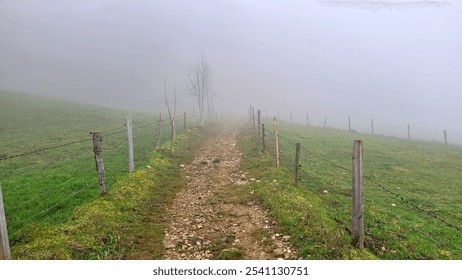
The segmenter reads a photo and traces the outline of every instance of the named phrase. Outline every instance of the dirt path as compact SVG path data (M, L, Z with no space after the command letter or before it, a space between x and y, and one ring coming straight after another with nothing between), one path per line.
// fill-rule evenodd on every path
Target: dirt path
M284 236L274 232L274 223L267 216L267 211L260 206L252 197L252 191L244 185L251 181L257 181L239 170L242 153L237 149L235 136L231 133L224 133L209 140L206 144L198 153L194 161L189 165L183 167L183 174L188 184L176 197L167 212L169 223L166 230L164 241L165 250L163 259L184 259L189 260L212 259L297 259L296 253L289 243L290 236Z

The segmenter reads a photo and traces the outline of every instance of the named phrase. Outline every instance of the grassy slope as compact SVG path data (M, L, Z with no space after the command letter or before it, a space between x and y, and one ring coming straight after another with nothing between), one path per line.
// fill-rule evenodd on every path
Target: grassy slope
M33 257L36 252L16 250L16 249L40 236L44 237L43 228L49 226L53 229L73 217L75 208L97 199L99 194L94 162L90 131L101 131L103 135L103 153L109 192L115 189L120 179L126 178L127 161L126 135L124 126L126 115L123 111L23 94L0 92L0 157L4 158L27 152L71 142L75 140L82 140L82 142L6 160L0 160L0 178L3 190L10 240L13 250L13 257ZM155 121L153 116L146 114L134 114L134 128L141 127L134 130L135 164L137 169L144 167L152 156L148 156L155 146L155 125L144 126ZM163 138L165 143L169 133L164 129ZM70 257L57 254L57 258ZM51 258L51 255L43 255L42 258Z
M462 194L460 187L462 176L457 170L462 164L462 149L458 147L449 147L447 151L443 145L376 136L351 133L341 131L281 123L280 128L280 143L282 162L290 170L274 168L274 161L270 155L264 156L253 153L254 157L247 157L243 164L250 172L268 183L253 186L287 231L295 236L295 243L301 248L302 256L306 258L324 259L341 258L372 258L372 255L362 255L352 248L349 234L351 205L351 152L353 139L360 139L364 140L365 175L375 181L365 179L365 193L366 253L371 252L377 257L387 259L462 259L462 233L447 224L462 228L461 213ZM301 163L302 172L300 186L296 188L292 186L292 172L294 145L297 141L302 144ZM240 141L244 150L249 151L254 147L247 141ZM277 184L271 181L277 179Z

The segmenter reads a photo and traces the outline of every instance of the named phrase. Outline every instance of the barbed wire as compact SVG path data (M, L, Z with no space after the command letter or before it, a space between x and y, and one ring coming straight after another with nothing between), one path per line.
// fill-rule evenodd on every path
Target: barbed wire
M93 139L81 139L75 141L61 144L53 146L43 148L32 151L30 151L14 155L0 158L0 161L7 160L24 156L35 154L45 151L53 149L55 149L68 146L87 141L91 141Z
M11 211L15 210L26 204L39 198L44 196L45 195L63 190L65 188L60 188L62 187L73 180L78 180L85 175L86 175L93 170L95 169L94 168L90 169L89 169L84 172L80 172L79 174L71 174L74 175L81 175L79 176L75 176L71 177L65 181L56 186L52 188L48 188L48 189L38 194L33 197L18 204L17 204L7 210Z
M20 222L18 226L18 224L12 226L11 228L17 229L19 227L23 226L27 223L33 220L43 214L60 205L64 202L75 196L80 193L87 190L95 185L87 184L87 187L81 189L73 193L64 199L48 208L38 213L27 219Z
M383 185L378 182L365 174L364 178L372 182L376 185L380 187L385 192L393 195L403 201L406 201L411 207L420 212L425 214L460 232L462 232L461 228L454 224L449 222L435 214L422 208L414 202L407 200L402 196L390 190ZM335 167L345 171L352 172L352 169L344 167L336 163L305 147L301 144L301 149L305 151L327 163ZM297 141L284 136L279 133L277 137L295 146ZM307 173L304 169L300 168L300 172L305 174L307 176L313 177ZM266 133L274 135L270 130ZM292 170L286 166L284 167L290 171ZM272 152L268 151L274 156L276 155Z

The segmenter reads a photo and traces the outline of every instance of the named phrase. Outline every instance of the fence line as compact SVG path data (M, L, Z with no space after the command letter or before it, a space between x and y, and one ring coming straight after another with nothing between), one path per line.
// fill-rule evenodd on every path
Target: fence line
M462 228L457 225L442 218L430 210L426 210L416 202L412 201L404 196L392 191L383 184L379 183L377 180L372 178L371 176L363 175L364 179L383 190L385 194L390 194L398 198L402 201L407 203L409 209L421 213L438 222L457 231L462 233ZM301 150L338 169L352 173L353 169L338 164L316 152L306 147L302 144L300 147ZM290 172L294 172L289 163L290 161L282 150L281 152L280 159L282 167L286 169ZM292 145L297 145L299 141L278 133L277 138L282 140ZM276 156L274 151L275 147L269 144L266 150L270 155ZM301 167L299 172L310 178L314 177L307 172L306 173L306 168ZM371 131L373 135L375 133L373 120L371 118ZM276 136L272 131L268 130L266 133L270 136L271 135ZM302 136L296 136L299 138L309 141L309 139ZM294 185L298 183L297 176L299 175L295 175ZM306 160L303 153L299 156ZM323 173L318 170L315 170L316 173ZM248 118L255 119L252 115ZM416 228L418 231L423 233L420 229ZM428 233L423 235L429 237ZM311 157L307 162L312 161ZM352 153L347 155L351 157ZM307 116L307 124L308 122L308 114ZM351 129L351 122L350 124L350 131ZM298 165L294 167L297 169Z
M90 192L92 188L97 188L98 174L94 171L95 159L92 160L91 143L93 137L88 137L41 148L0 158L3 167L18 165L19 169L14 169L15 173L9 173L6 177L2 178L7 185L6 200L7 205L6 210L8 216L10 233L14 235L18 230L46 214L56 208L64 208L72 198ZM113 127L100 130L104 141L101 148L107 163L106 170L110 175L111 180L116 179L115 175L123 172L127 160L120 160L127 157L121 151L127 144L127 128L121 124ZM155 137L158 126L165 127L170 127L169 119L158 121L159 120L142 124L136 124L132 127L134 144L134 157L144 162L147 158L147 152L155 150L157 141ZM11 160L40 153L49 150L55 150L51 155L58 162L51 169L34 158L26 160L39 167L38 171L29 171L30 175L45 171L44 176L40 178L40 182L52 182L49 186L34 190L34 182L25 182L24 171L30 169L31 165L20 166L20 162ZM183 112L182 115L184 123L178 131L184 132L192 125L194 114ZM82 166L88 159L88 168L79 172L66 167L70 163ZM61 152L56 149L72 146L71 151L72 155L56 156ZM69 176L56 176L55 170L64 170ZM21 197L17 190L34 194L28 197ZM20 177L21 185L9 185L18 180L14 179L17 173ZM20 201L9 207L9 198ZM80 143L87 143L91 145L76 146ZM162 140L163 142L170 136L165 135ZM69 149L64 149L62 154L67 153ZM152 136L152 142L146 139ZM61 219L61 214L56 218ZM97 132L91 132L94 136ZM138 140L142 145L138 146ZM85 194L86 199L90 197ZM147 129L154 126L154 129ZM25 164L21 160L21 165ZM19 175L19 171L24 173Z

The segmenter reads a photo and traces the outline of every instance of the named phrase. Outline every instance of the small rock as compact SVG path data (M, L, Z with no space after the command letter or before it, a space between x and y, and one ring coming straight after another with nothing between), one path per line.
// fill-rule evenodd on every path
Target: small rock
M240 177L241 180L246 180L246 175L244 174L243 173Z
M176 247L175 244L171 243L170 244L166 244L165 248L168 249L172 249Z
M181 168L185 168L185 165L181 164L180 167Z
M283 241L288 242L289 241L291 237L289 236L283 236L282 239Z
M273 252L275 256L283 256L284 254L284 250L280 248L276 248Z
M221 159L217 158L214 158L212 161L212 163L216 163L214 164L219 163L221 162Z
M327 190L323 190L324 195L325 194L328 194L328 191Z
M392 207L396 207L396 204L392 203L394 204L391 204Z
M209 164L208 163L208 161L206 160L202 160L200 163L200 164L205 165Z

